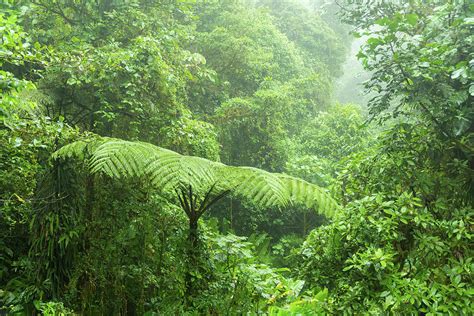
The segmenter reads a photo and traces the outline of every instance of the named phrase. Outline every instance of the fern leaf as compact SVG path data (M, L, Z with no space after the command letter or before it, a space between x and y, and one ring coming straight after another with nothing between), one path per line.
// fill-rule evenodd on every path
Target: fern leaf
M248 167L234 167L226 166L225 168L221 168L221 177L227 181L230 189L237 195L239 195L255 203L264 207L277 206L285 206L288 201L288 195L282 183L277 175L259 169Z
M315 208L319 214L323 214L328 217L333 217L339 208L339 206L335 200L325 190L318 186L301 179L284 174L279 174L278 176L283 183L290 197L290 202L297 204L302 204L309 208Z
M84 141L78 141L63 147L54 154L54 158L70 158L89 159L89 165L91 173L103 173L111 177L120 178L134 178L147 179L158 189L165 192L173 192L178 189L192 187L194 194L204 194L212 188L214 194L218 195L222 192L230 191L257 205L264 207L285 206L291 203L303 204L307 207L315 209L320 213L330 217L334 215L339 206L331 196L321 188L306 181L283 174L270 173L260 169L249 167L233 167L201 158L181 155L175 152L146 143L140 142L133 142L109 138L103 138L98 140Z

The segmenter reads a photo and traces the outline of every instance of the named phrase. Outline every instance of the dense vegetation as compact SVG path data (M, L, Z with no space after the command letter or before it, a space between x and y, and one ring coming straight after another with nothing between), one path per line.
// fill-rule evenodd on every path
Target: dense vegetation
M469 1L297 1L293 0L219 1L101 0L7 0L0 3L0 314L23 315L242 315L315 315L338 314L469 315L474 312L473 261L474 197L474 5ZM366 70L365 99L352 95L356 80L338 90L341 76L354 70L345 63L354 35L363 43L357 56ZM345 100L354 100L354 104L340 104L335 96Z

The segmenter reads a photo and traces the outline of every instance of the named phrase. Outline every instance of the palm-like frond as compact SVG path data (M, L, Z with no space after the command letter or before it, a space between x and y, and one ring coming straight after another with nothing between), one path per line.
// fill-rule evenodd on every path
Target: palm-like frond
M240 196L256 204L264 207L279 206L286 206L289 200L289 196L284 184L279 178L277 174L270 173L260 169L249 167L236 167L226 166L220 169L220 177L227 185L227 186L235 195Z
M84 153L86 150L87 145L91 142L81 141L76 141L61 148L54 153L53 154L53 159L66 158L73 158L84 159Z
M94 138L90 138L86 140L81 140L74 142L62 147L58 150L52 155L53 159L61 159L74 158L80 160L88 160L98 147L104 143L109 142L110 138L103 137L99 139Z
M181 155L175 152L147 143L126 141L117 139L106 138L90 142L80 141L64 146L53 155L57 158L68 158L75 157L88 160L91 173L102 173L115 178L138 178L150 181L156 188L165 192L173 192L178 189L183 191L192 186L193 193L200 194L211 191L217 196L222 192L230 192L262 207L285 206L291 203L296 204L300 203L327 216L333 216L338 208L337 203L321 188L306 181L283 174L270 173L256 168L227 166L220 163L197 157Z
M155 187L161 190L172 192L175 188L192 186L196 190L200 188L204 190L211 186L215 181L213 162L199 157L184 156L177 153L148 143L117 140L112 140L97 147L90 161L90 168L93 173L104 173L112 177L120 178L135 177L148 179Z
M307 181L284 174L279 174L278 177L282 181L285 188L289 195L290 202L296 204L303 204L309 209L316 209L318 213L322 214L328 217L333 217L339 208L339 206L335 200L322 188Z

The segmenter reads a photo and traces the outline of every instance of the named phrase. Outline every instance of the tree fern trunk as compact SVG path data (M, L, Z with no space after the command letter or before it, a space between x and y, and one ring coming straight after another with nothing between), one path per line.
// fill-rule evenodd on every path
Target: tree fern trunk
M191 214L189 217L188 245L187 258L188 264L185 279L185 286L186 290L185 295L185 301L187 306L191 305L191 301L195 294L195 282L193 279L198 271L199 267L199 249L198 222L198 218L195 214Z
M191 248L196 248L198 241L198 219L196 218L191 218L193 217L189 218L189 229L188 238L189 244Z

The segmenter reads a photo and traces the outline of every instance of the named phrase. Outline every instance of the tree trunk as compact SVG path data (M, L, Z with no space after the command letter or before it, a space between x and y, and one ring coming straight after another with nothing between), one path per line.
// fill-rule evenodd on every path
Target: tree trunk
M198 241L198 218L195 216L193 216L189 218L189 226L188 239L190 248L194 249L197 245Z
M194 276L199 268L198 260L199 262L199 251L198 222L198 218L195 214L191 214L189 217L188 248L187 251L187 269L185 279L185 303L188 307L190 305L191 301L195 294L195 282L193 279L193 274Z

